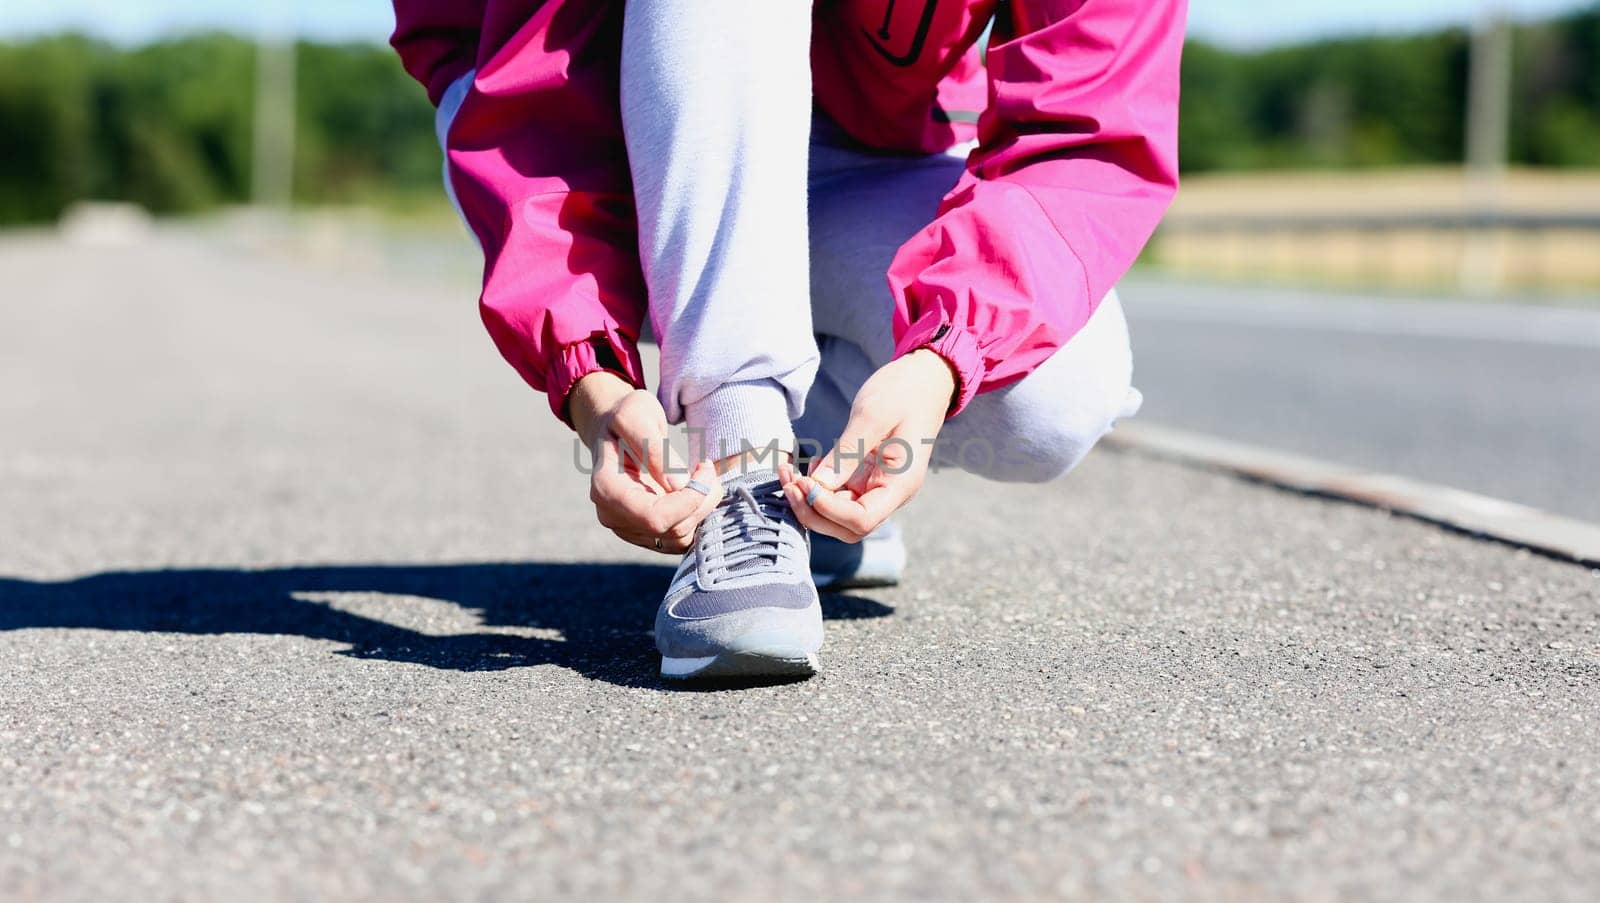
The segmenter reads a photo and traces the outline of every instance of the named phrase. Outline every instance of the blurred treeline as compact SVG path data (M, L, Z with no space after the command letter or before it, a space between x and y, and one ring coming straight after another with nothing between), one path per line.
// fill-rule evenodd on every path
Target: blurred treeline
M255 45L232 35L212 34L169 40L130 50L72 35L0 46L0 224L51 219L74 200L89 199L134 201L157 213L191 212L249 198L255 67ZM436 194L440 162L433 136L431 109L423 89L404 73L391 49L377 44L332 45L300 43L297 55L295 196L309 202L385 201L426 189Z
M1471 39L1467 31L1454 29L1412 36L1334 40L1240 55L1192 41L1185 49L1180 150L1184 170L1352 167L1458 162L1463 158ZM1513 30L1513 80L1509 151L1511 162L1537 166L1600 166L1600 7Z
M255 46L237 37L215 34L180 38L129 50L73 35L0 45L0 224L48 220L79 199L131 200L160 213L189 212L248 199ZM1181 159L1186 170L1375 166L1455 162L1462 156L1470 36L1456 29L1415 36L1344 39L1255 52L1236 52L1191 41L1185 56ZM428 101L384 46L300 44L298 56L296 197L310 203L378 202L437 195L438 162ZM1515 29L1512 162L1551 166L1600 166L1600 10L1599 6L1582 13Z

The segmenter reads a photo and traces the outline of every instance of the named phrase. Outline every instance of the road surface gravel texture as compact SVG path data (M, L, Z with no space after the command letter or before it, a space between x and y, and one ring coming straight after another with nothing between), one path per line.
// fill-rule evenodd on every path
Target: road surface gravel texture
M984 485L961 474L938 474L904 517L914 563L903 587L828 598L824 676L802 684L696 693L663 688L647 631L671 561L623 546L595 524L562 427L497 358L477 321L470 292L227 251L178 230L128 247L83 247L36 234L0 243L0 898L9 899L535 899L684 898L1593 899L1600 872L1600 574L1372 510L1308 498L1133 454L1099 452L1070 478L1048 487Z

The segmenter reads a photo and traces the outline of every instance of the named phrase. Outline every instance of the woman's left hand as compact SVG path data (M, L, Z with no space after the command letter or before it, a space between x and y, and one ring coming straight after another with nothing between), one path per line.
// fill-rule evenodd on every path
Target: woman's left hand
M811 476L802 476L788 463L779 468L784 491L799 520L806 528L848 542L859 542L919 492L927 474L935 440L949 410L957 383L951 367L934 351L923 348L889 362L870 377L854 398L849 421L834 448L812 468Z

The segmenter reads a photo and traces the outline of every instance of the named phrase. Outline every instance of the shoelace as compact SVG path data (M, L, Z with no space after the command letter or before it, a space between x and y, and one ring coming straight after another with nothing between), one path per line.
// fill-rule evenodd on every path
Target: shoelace
M733 492L717 507L715 523L708 523L705 527L718 530L720 551L704 563L706 571L713 581L759 565L763 562L777 563L784 540L782 528L788 506L781 494L772 493L757 497L747 484L733 486Z

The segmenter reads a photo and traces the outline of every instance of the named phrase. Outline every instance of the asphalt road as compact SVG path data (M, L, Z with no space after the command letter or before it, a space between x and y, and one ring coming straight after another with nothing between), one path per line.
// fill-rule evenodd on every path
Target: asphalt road
M1136 382L1147 396L1143 416L1168 425L1453 486L1600 523L1600 310L1320 296L1291 290L1242 290L1132 279L1122 290L1135 344Z
M490 350L465 291L230 253L177 234L129 247L73 247L46 237L0 240L0 899L559 899L705 897L1504 899L1591 899L1600 870L1600 574L1349 505L1317 501L1139 456L1099 452L1068 480L1047 487L997 486L940 474L907 515L912 577L898 589L829 599L825 675L805 684L723 692L678 692L660 686L647 631L670 562L620 545L592 523L562 432Z

